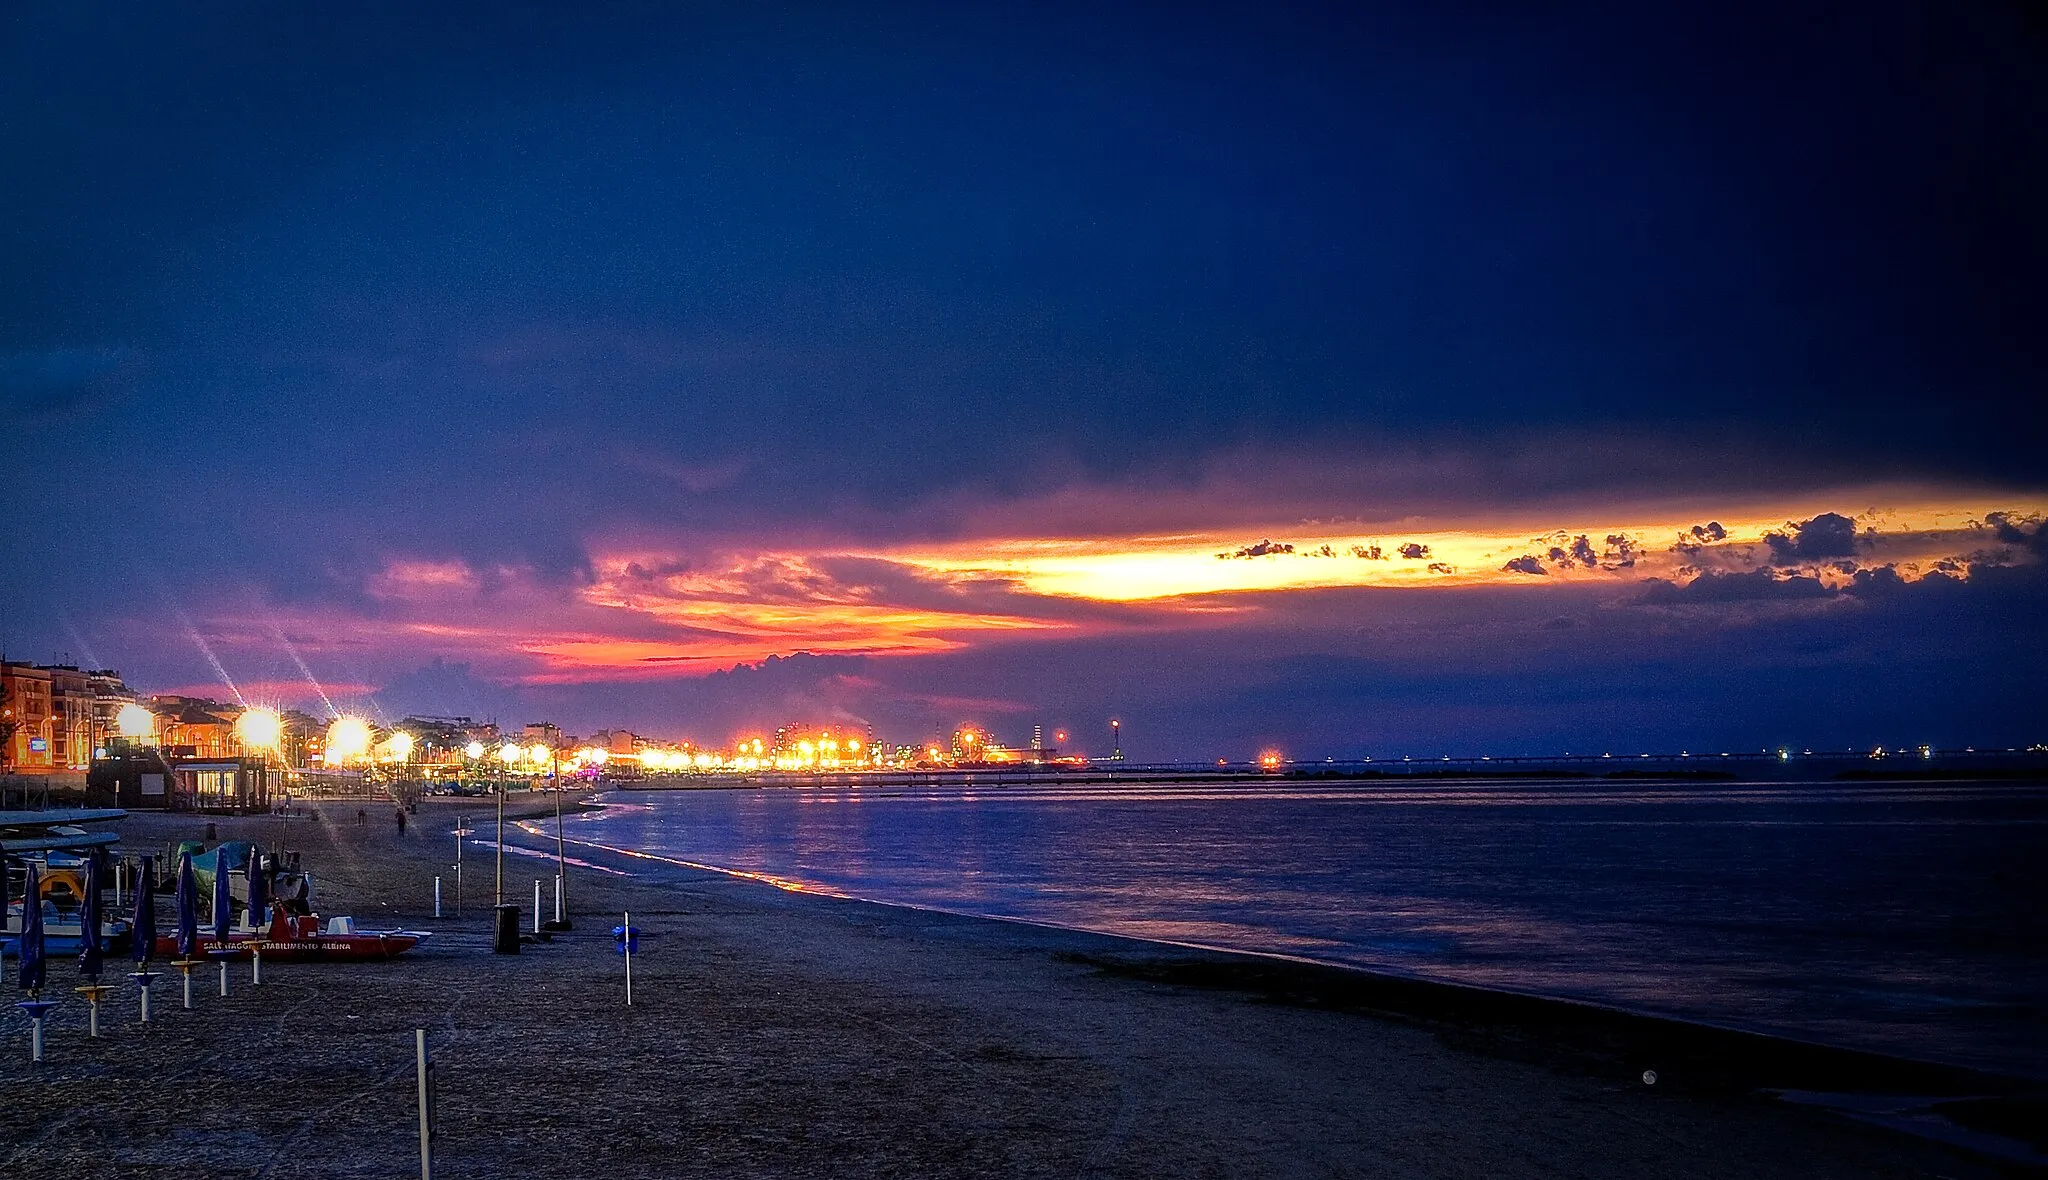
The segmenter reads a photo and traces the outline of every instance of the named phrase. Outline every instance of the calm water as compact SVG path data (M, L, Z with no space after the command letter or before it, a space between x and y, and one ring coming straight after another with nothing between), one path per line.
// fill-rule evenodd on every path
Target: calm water
M1661 785L1585 783L1399 783L1296 787L1268 783L1241 786L780 789L630 793L573 826L572 837L722 868L771 875L854 896L1212 946L1270 952L1605 1003L1922 1057L2048 1076L2048 787L2035 783Z

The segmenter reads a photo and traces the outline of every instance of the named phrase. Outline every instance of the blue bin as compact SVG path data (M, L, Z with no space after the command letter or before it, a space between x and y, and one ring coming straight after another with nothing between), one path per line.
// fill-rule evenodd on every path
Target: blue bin
M640 932L638 926L630 927L621 925L613 927L612 931L615 941L615 952L623 956L629 952L638 954L640 950L638 942Z

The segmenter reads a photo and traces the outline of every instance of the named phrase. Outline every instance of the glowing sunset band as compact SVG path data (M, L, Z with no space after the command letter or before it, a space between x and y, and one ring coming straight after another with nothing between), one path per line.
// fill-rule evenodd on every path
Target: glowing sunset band
M1549 530L1503 527L1361 532L1304 527L1118 538L996 540L874 554L939 575L1001 577L1034 594L1121 602L1235 592L1348 587L1440 587L1684 578L1703 570L1751 569L1772 557L1766 537L1828 512L1830 501L1820 501L1720 516L1697 513L1612 524L1579 524ZM1994 512L2039 518L2042 504L1921 503L1854 516L1863 561L1898 564L1909 579L1994 538L1983 521ZM1692 532L1711 522L1721 535Z
M1800 580L1776 597L1801 596L1820 606L1869 575L1910 583L1936 574L1963 581L1985 566L2038 562L2043 536L2041 497L1914 498L1845 493L1739 511L1647 508L1602 525L1593 511L1572 512L1565 528L1527 519L1369 526L1317 525L1082 538L987 537L937 545L759 550L728 542L595 544L590 581L567 587L516 569L475 570L461 563L393 559L363 587L377 611L270 613L309 649L389 646L471 662L489 674L532 684L700 675L781 655L928 656L1020 639L1217 628L1287 611L1287 593L1350 588L1453 592L1467 588L1609 588L1617 598L1678 605L1726 601L1730 594L1676 592L1706 577L1739 575L1750 581L1731 590L1755 598L1758 581ZM264 648L273 631L230 618L212 621L218 643Z

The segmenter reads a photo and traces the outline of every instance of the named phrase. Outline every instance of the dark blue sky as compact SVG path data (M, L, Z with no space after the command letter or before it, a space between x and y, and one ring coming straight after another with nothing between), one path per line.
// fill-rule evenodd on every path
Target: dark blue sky
M630 654L617 674L509 643L527 611L559 637L671 638L678 619L620 599L612 565L658 552L678 601L728 607L759 554L801 555L813 602L875 606L892 591L819 573L826 557L1027 538L1273 530L1341 518L1365 531L1588 526L1784 504L1783 521L1941 502L2028 520L2043 506L2048 95L2043 26L2020 6L1621 5L1542 14L1455 5L1376 13L1281 6L760 7L216 6L197 14L30 4L0 14L0 454L11 473L0 624L11 656L95 658L161 688L211 679L186 621L239 681L291 680L284 642L377 707L525 710L696 736L821 711L903 728L974 711L996 725L1128 713L1179 742L1337 752L1380 741L1547 748L1585 738L1896 741L1905 719L1958 740L2038 740L2044 722L2036 543L1959 535L1938 555L1999 572L1878 602L1833 586L1801 603L1645 599L1633 573L1537 598L1476 587L1232 597L1240 625L1179 625L1218 601L1196 593L1114 621L1055 603L1056 635L951 637L943 651L759 636L672 679ZM828 650L837 670L702 678L710 666ZM421 607L423 568L457 571L475 602ZM1948 669L1964 653L1979 671L1873 681L1873 669Z

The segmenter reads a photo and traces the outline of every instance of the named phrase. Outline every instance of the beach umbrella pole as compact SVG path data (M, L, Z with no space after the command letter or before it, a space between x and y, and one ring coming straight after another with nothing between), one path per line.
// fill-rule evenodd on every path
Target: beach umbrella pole
M95 982L74 989L85 996L88 1002L89 1014L88 1026L89 1030L89 1037L95 1038L99 1037L98 1026L98 1010L104 994L109 986Z
M539 878L534 881L533 924L533 933L538 934L542 932L542 882Z
M129 977L136 982L140 990L140 1017L143 1024L151 1023L151 983L158 977L156 973L144 971L131 972Z
M193 1008L192 985L191 975L195 962L180 960L170 964L179 970L183 978L183 1008L189 1010Z
M252 946L252 986L257 986L261 984L261 945L258 943Z

